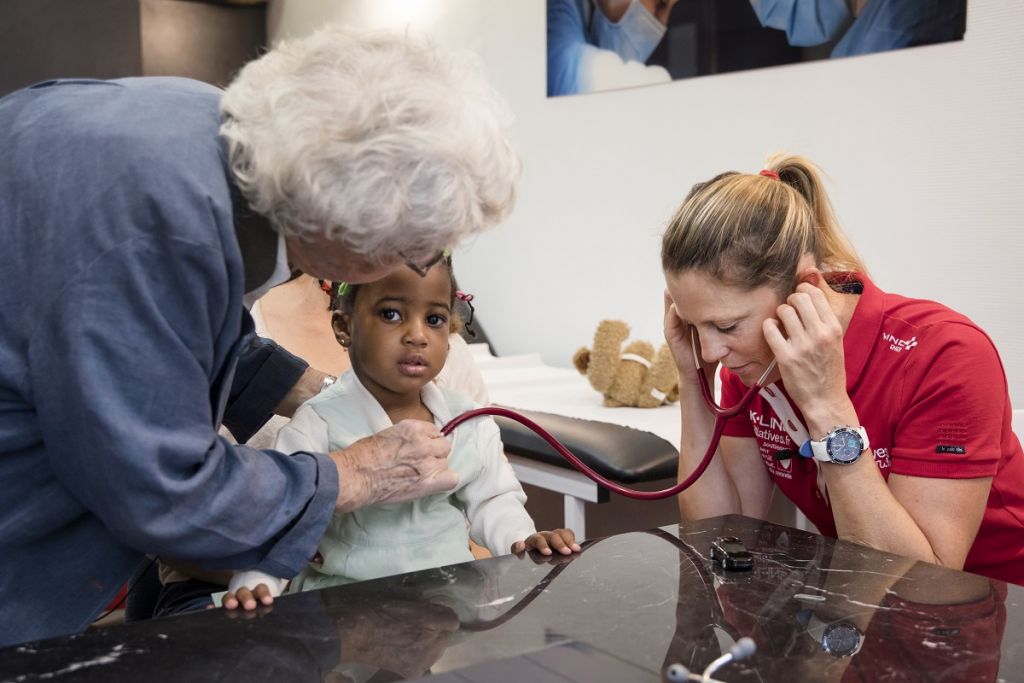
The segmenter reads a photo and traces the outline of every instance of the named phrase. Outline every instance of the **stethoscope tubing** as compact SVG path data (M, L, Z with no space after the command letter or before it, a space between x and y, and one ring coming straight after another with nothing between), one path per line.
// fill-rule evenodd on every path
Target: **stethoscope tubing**
M688 488L703 475L717 451L727 420L739 414L747 408L777 365L774 359L760 378L735 405L729 408L723 408L716 404L693 342L694 358L702 394L715 419L712 435L707 449L701 460L688 477L670 488L654 491L640 491L623 486L594 471L550 434L532 420L512 410L495 405L471 410L455 417L441 428L442 435L449 435L457 426L470 419L484 415L504 417L521 423L543 439L575 468L590 479L619 495L639 500L658 500L677 495Z
M710 386L703 368L697 345L696 330L691 326L691 349L702 395L707 406L716 415L716 423L719 418L724 420L737 416L749 406L755 396L765 385L768 379L777 366L777 362L774 358L757 381L746 393L740 401L730 408L724 408L717 404L712 394ZM713 438L712 443L717 447L717 442Z
M666 498L677 494L691 485L703 474L712 459L725 425L725 420L717 416L710 446L700 464L687 479L667 489L656 491L641 491L625 487L612 481L590 468L549 433L530 419L509 409L496 406L489 406L468 411L455 417L441 428L442 434L448 435L460 424L470 419L484 415L505 417L521 423L542 438L575 468L583 474L602 486L623 496L640 500L656 500Z

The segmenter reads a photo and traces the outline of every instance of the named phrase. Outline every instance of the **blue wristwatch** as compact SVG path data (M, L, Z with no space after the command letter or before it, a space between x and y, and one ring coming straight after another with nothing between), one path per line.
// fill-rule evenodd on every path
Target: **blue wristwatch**
M812 458L818 461L846 465L856 462L864 451L869 448L869 440L865 429L861 427L840 426L833 429L822 440L808 440L801 445L799 452L803 457Z

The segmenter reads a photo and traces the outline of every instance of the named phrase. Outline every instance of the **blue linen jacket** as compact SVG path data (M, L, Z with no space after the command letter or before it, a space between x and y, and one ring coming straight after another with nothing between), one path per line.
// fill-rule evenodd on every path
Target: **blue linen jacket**
M0 470L0 645L83 630L138 567L145 554L173 556L225 568L255 567L279 576L295 575L314 551L332 513L338 491L337 470L325 454L285 454L231 445L216 433L230 398L260 399L261 375L290 376L274 345L253 344L252 323L242 304L246 270L235 232L232 192L219 125L219 90L187 79L146 78L111 81L74 80L45 82L0 98ZM231 390L237 359L248 350L244 381ZM265 395L255 414L267 412ZM236 409L241 424L246 410Z

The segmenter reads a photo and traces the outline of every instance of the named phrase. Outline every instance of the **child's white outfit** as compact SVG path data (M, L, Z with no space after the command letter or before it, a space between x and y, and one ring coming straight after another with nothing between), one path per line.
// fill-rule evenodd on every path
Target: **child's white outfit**
M288 592L320 588L473 560L468 544L469 537L495 555L509 554L513 543L525 539L537 530L524 507L526 496L504 454L497 424L488 416L467 421L455 429L447 466L460 475L457 489L405 503L375 505L333 516L319 545L323 565L310 564L293 580ZM350 370L328 388L299 408L290 423L280 430L274 448L284 452L329 452L347 447L356 441L393 426L387 413ZM469 398L429 382L421 389L421 398L439 427L463 412L476 407ZM252 572L245 572L245 582L232 581L233 590L238 585L256 586Z

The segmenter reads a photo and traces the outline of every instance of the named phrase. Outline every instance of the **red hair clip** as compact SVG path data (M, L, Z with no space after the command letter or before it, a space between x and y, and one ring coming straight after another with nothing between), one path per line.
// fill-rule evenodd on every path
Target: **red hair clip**
M772 170L768 169L764 169L759 172L759 176L764 176L770 178L774 180L780 180L780 177L778 173Z

